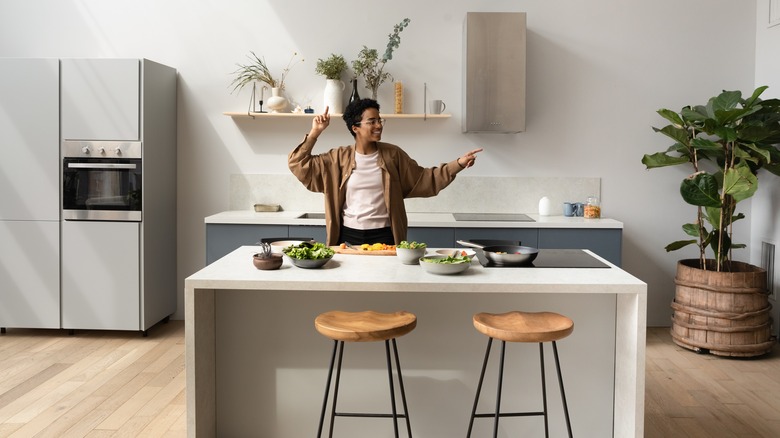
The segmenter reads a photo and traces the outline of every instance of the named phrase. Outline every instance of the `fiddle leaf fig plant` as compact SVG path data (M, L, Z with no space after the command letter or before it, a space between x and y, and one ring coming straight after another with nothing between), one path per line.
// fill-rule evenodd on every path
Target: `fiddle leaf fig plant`
M680 195L685 202L696 207L697 214L694 222L683 225L682 230L693 239L675 241L664 247L668 252L694 244L699 247L701 269L707 269L706 248L710 248L714 254L713 268L718 271L729 270L732 249L746 247L732 241L732 224L746 216L736 211L737 203L753 196L758 188L758 173L762 168L780 177L780 99L761 100L759 96L767 89L766 85L756 89L750 97L744 99L740 91L725 91L709 99L705 105L685 106L678 112L662 109L656 112L672 124L653 130L673 140L673 144L665 151L644 155L642 162L648 169L677 165L690 165L693 172L680 183ZM770 183L777 183L773 178Z

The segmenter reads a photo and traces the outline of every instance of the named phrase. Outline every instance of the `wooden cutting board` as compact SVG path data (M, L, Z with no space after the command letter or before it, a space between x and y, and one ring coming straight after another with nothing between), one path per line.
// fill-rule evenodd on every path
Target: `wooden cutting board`
M341 254L356 255L368 255L391 256L397 255L395 249L389 250L364 250L348 248L341 248L338 246L331 246L335 253Z

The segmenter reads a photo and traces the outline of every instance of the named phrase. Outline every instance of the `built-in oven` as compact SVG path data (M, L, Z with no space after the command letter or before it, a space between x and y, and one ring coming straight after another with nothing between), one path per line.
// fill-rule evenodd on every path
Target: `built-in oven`
M79 141L67 140L62 142L62 220L129 221L142 221L142 143L123 141Z

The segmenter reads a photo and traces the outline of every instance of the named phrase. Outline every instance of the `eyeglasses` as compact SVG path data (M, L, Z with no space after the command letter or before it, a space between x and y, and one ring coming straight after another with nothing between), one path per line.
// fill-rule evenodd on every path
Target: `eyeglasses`
M378 124L380 125L384 125L386 121L387 120L383 118L377 119L372 119L374 118L355 123L354 125L359 126L363 124L370 126L374 126Z

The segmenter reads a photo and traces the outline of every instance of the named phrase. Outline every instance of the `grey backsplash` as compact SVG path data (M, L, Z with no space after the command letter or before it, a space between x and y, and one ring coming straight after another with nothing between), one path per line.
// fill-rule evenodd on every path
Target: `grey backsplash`
M451 185L434 197L428 198L415 198L406 200L407 211L418 213L486 212L495 213L538 213L538 201L544 196L550 198L554 215L562 215L562 205L564 201L584 202L588 196L600 196L600 178L497 177L459 176ZM254 209L254 204L277 204L287 211L301 211L320 212L324 211L322 194L309 192L292 174L232 174L230 180L230 210Z

